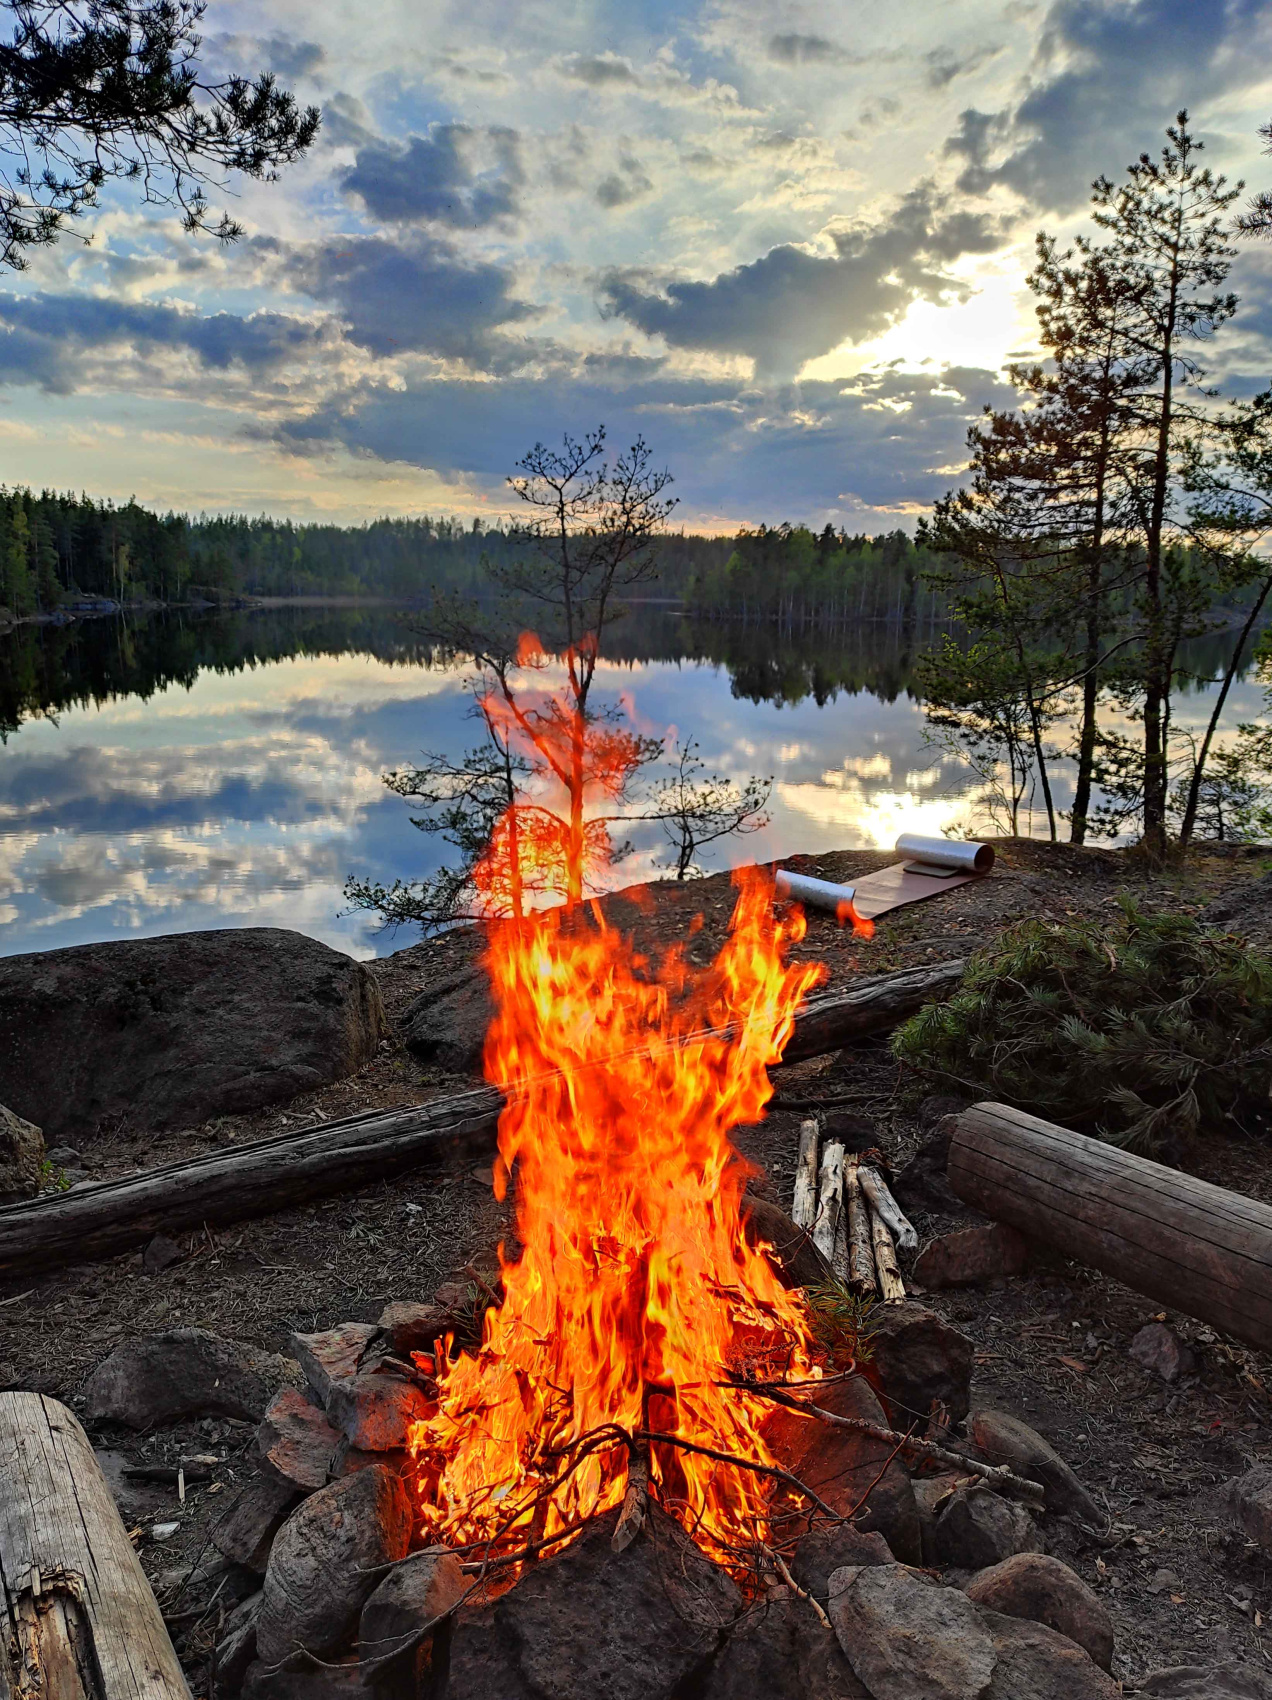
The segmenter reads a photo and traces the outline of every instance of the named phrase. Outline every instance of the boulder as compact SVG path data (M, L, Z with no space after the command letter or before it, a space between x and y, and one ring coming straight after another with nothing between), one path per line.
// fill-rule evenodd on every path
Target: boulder
M906 1429L927 1419L935 1400L946 1406L950 1424L962 1423L968 1412L975 1349L966 1335L929 1309L910 1300L898 1305L877 1306L870 1319L870 1369L880 1385L883 1401L895 1426Z
M866 1567L896 1563L894 1555L879 1532L863 1532L852 1523L820 1526L803 1537L796 1546L790 1562L790 1569L796 1583L824 1605L829 1595L829 1578L836 1570L847 1567Z
M973 1485L956 1489L947 1499L937 1519L933 1536L939 1564L978 1571L999 1563L1015 1554L1041 1552L1042 1542L1033 1519L1023 1506L1001 1497L985 1485Z
M86 1388L89 1418L116 1420L141 1431L191 1416L220 1415L259 1422L276 1391L300 1379L293 1361L240 1342L227 1340L201 1328L182 1328L133 1340L117 1348L94 1372Z
M256 1656L256 1627L262 1595L258 1591L242 1601L228 1613L215 1645L213 1668L215 1673L212 1688L213 1700L235 1700L242 1688L247 1671Z
M346 1437L341 1434L330 1465L329 1478L334 1480L374 1465L384 1466L405 1479L409 1476L411 1468L410 1454L405 1448L386 1451L365 1451L352 1446Z
M407 1049L420 1061L453 1073L480 1073L486 1034L494 1014L487 973L475 964L444 979L423 990L402 1013L397 1024Z
M967 1208L950 1187L947 1176L948 1159L953 1130L952 1124L929 1135L897 1175L893 1190L898 1202L905 1211L935 1215L961 1215ZM953 1099L941 1102L957 1103Z
M453 1315L441 1305L408 1301L393 1301L386 1305L378 1320L378 1329L383 1333L396 1356L408 1359L412 1352L431 1353L438 1338L453 1330L455 1325Z
M331 1329L310 1334L295 1333L290 1336L289 1345L306 1381L325 1408L337 1384L352 1380L358 1373L370 1345L378 1338L379 1329L373 1324L345 1323Z
M275 1536L301 1497L298 1489L292 1484L260 1475L249 1481L224 1515L214 1524L211 1534L212 1542L225 1558L258 1573L265 1572Z
M1244 1533L1267 1552L1272 1552L1272 1464L1257 1464L1244 1475L1229 1482L1225 1491L1229 1511Z
M333 1483L302 1501L275 1538L266 1571L257 1634L258 1655L268 1665L280 1664L302 1649L321 1659L338 1650L356 1625L361 1609L380 1579L376 1568L403 1558L408 1550L412 1527L412 1510L406 1488L398 1477L386 1468L374 1466Z
M161 1233L155 1235L146 1245L142 1253L142 1268L147 1275L157 1275L183 1260L185 1254L177 1243L169 1237Z
M835 1572L830 1579L828 1614L841 1647L854 1672L872 1696L895 1700L983 1700L995 1666L994 1640L968 1597L904 1566L872 1568L850 1567Z
M361 1661L388 1661L384 1677L409 1694L429 1694L435 1678L433 1629L458 1606L471 1586L455 1555L444 1549L426 1549L412 1556L410 1560L394 1567L374 1589L361 1612L358 1635L358 1650Z
M412 1424L424 1419L430 1409L424 1393L413 1384L393 1376L371 1372L359 1374L350 1380L335 1383L327 1402L327 1413L331 1422L347 1440L350 1448L364 1452L388 1452L405 1447Z
M1047 1508L1064 1512L1092 1525L1103 1527L1108 1520L1069 1466L1041 1435L1018 1418L989 1408L973 1411L968 1422L968 1430L976 1447L989 1463L1009 1465L1014 1472L1043 1486Z
M941 1511L953 1492L960 1487L970 1485L972 1477L946 1472L936 1476L923 1476L915 1479L912 1484L920 1520L924 1567L932 1568L939 1566L936 1542L936 1524Z
M819 1624L804 1601L788 1593L757 1603L734 1628L715 1661L701 1693L701 1700L872 1700L851 1669L833 1632Z
M917 1564L923 1562L919 1519L908 1471L886 1442L780 1407L764 1422L764 1433L776 1460L815 1492L839 1515L853 1514L858 1529L880 1533L898 1560ZM818 1389L816 1404L829 1412L886 1427L888 1422L875 1394L863 1377L856 1375Z
M1026 1241L1017 1230L1005 1224L991 1223L961 1229L936 1238L923 1247L913 1266L913 1279L917 1285L930 1290L987 1284L990 1280L1021 1274L1027 1258Z
M1196 1368L1195 1356L1190 1347L1181 1342L1175 1333L1163 1323L1154 1321L1139 1329L1129 1344L1128 1355L1144 1369L1167 1383L1174 1383L1182 1375L1190 1373Z
M816 1285L826 1280L831 1273L829 1264L806 1230L799 1228L779 1205L748 1190L743 1199L743 1227L748 1241L753 1245L763 1243L770 1248L770 1258L785 1285L792 1288Z
M321 1410L296 1388L286 1388L274 1398L267 1410L257 1435L257 1447L263 1471L282 1483L304 1492L315 1491L326 1484L339 1437Z
M1074 1571L1054 1557L1026 1550L979 1572L965 1584L964 1590L977 1606L1009 1617L1024 1618L1044 1624L1077 1644L1104 1670L1110 1670L1114 1647L1113 1621L1100 1599Z
M1272 1679L1263 1671L1250 1665L1227 1663L1215 1667L1182 1666L1170 1667L1148 1674L1134 1691L1137 1696L1152 1696L1156 1700L1272 1700Z
M681 1693L693 1674L706 1669L725 1632L741 1614L742 1600L731 1578L704 1556L674 1521L652 1502L642 1533L619 1555L610 1546L617 1512L601 1520L556 1557L534 1567L491 1605L459 1613L451 1637L446 1700L599 1700L668 1700Z
M982 1700L1119 1700L1123 1689L1099 1668L1078 1645L1045 1625L1025 1619L1006 1616L985 1610L981 1612L983 1623L992 1636L995 1656L994 1677Z
M0 1104L0 1206L32 1198L39 1194L46 1154L42 1129Z
M315 940L280 928L218 930L79 946L0 959L0 1098L57 1140L90 1138L101 1124L125 1123L135 1132L179 1128L290 1098L353 1073L374 1054L386 1022L376 981L363 965Z

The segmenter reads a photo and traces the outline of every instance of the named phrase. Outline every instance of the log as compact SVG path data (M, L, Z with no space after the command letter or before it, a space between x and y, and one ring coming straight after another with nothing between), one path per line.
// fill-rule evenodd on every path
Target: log
M791 1214L792 1219L797 1226L810 1231L815 1223L818 1159L819 1124L814 1118L803 1121L800 1128L798 1157Z
M918 1247L918 1236L912 1225L901 1211L880 1172L871 1165L863 1163L860 1167L860 1185L872 1211L884 1221L899 1248L905 1251L915 1251Z
M7 1611L0 1621L0 1694L25 1700L189 1700L189 1691L153 1594L126 1533L87 1436L71 1412L57 1401L32 1392L0 1393L0 1588Z
M845 1170L845 1202L848 1226L848 1239L849 1283L866 1296L876 1295L877 1287L874 1259L871 1243L869 1215L861 1190L857 1162L852 1162Z
M957 1116L948 1159L948 1182L961 1199L990 1217L1011 1224L1023 1234L1122 1281L1145 1296L1199 1319L1260 1349L1272 1351L1272 1207L999 1103L983 1102Z
M823 1148L819 1178L819 1195L816 1222L813 1233L814 1243L827 1261L833 1266L836 1239L842 1207L844 1144L829 1140Z
M902 1303L906 1295L897 1259L895 1247L887 1223L872 1207L869 1212L872 1244L880 1291L883 1301L888 1304Z
M492 1154L505 1101L500 1090L487 1086L422 1104L344 1118L113 1180L0 1208L0 1273L35 1270L106 1257L144 1244L155 1235L258 1216L413 1169ZM810 999L795 1017L795 1029L782 1060L794 1061L840 1048L871 1033L887 1030L930 999L947 995L961 974L962 963L947 963L885 976Z

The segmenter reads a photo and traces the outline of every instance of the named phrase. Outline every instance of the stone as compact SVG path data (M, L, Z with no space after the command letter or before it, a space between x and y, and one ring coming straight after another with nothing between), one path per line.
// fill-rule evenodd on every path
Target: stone
M872 1696L895 1700L982 1700L995 1668L994 1640L968 1597L902 1565L875 1568L851 1567L836 1571L830 1579L828 1614L841 1647L854 1672Z
M1027 1256L1026 1242L1017 1230L1005 1224L992 1223L957 1230L930 1241L920 1252L913 1266L913 1280L926 1290L983 1285L995 1279L1018 1275L1024 1270Z
M311 1334L293 1333L288 1344L307 1382L325 1408L336 1385L356 1377L369 1346L379 1336L379 1329L373 1324L345 1323L334 1328Z
M743 1199L743 1226L748 1242L753 1246L763 1243L768 1249L769 1258L785 1285L792 1288L812 1286L826 1280L829 1272L826 1260L806 1231L797 1227L786 1212L779 1205L748 1190Z
M362 1373L350 1380L336 1383L327 1399L326 1410L331 1423L348 1441L351 1448L366 1452L386 1452L405 1447L411 1425L427 1417L429 1404L422 1390L411 1383L387 1374Z
M0 959L0 1101L44 1127L48 1139L64 1144L92 1137L102 1124L123 1124L137 1132L189 1127L215 1116L251 1111L344 1078L373 1057L386 1024L377 983L366 966L312 938L279 928L216 930L84 945Z
M156 1524L151 1527L150 1534L152 1541L159 1543L164 1543L174 1538L180 1532L181 1524L179 1520L175 1520Z
M904 1429L926 1421L936 1400L946 1407L950 1424L962 1423L968 1413L975 1350L969 1338L928 1308L908 1300L900 1305L877 1306L870 1318L870 1372L877 1379L883 1401L893 1425Z
M352 1446L346 1437L340 1435L329 1469L329 1479L338 1479L374 1465L384 1466L405 1479L410 1473L410 1453L405 1449L386 1451L364 1451Z
M305 1492L315 1491L326 1484L340 1435L328 1422L322 1410L315 1406L298 1389L286 1388L274 1398L267 1410L257 1435L257 1449L263 1471L283 1483Z
M1143 1368L1165 1382L1172 1383L1196 1368L1195 1354L1165 1324L1154 1321L1139 1329L1129 1344L1128 1355Z
M955 1489L968 1484L970 1478L950 1473L945 1473L932 1477L918 1477L912 1484L920 1520L924 1568L935 1568L939 1566L936 1542L936 1525L940 1512Z
M735 1585L654 1502L641 1532L620 1555L609 1547L618 1513L600 1519L560 1554L531 1568L515 1587L486 1607L460 1610L451 1637L446 1700L639 1700L671 1700L708 1668L725 1631L740 1617L743 1603Z
M259 1573L265 1572L275 1535L301 1497L294 1485L259 1475L249 1482L225 1514L213 1526L211 1537L213 1543L226 1559Z
M454 1320L450 1312L440 1305L406 1301L394 1301L386 1305L379 1318L377 1327L384 1333L396 1356L408 1359L412 1352L432 1353L436 1340L454 1328Z
M240 1693L249 1667L256 1657L256 1628L262 1596L258 1590L236 1605L228 1614L215 1644L213 1663L214 1677L212 1688L213 1700L233 1700Z
M1119 1700L1123 1690L1072 1641L1041 1623L982 1610L982 1621L992 1636L995 1659L993 1679L982 1700Z
M338 1650L354 1628L362 1608L380 1579L376 1568L403 1558L409 1548L413 1513L404 1483L388 1469L372 1467L332 1483L303 1500L275 1536L265 1575L257 1638L259 1656L266 1664L281 1664L300 1648L322 1659Z
M903 1210L934 1215L960 1215L967 1209L951 1188L947 1179L948 1157L953 1129L940 1129L924 1140L896 1177L893 1192Z
M434 1630L461 1602L471 1587L457 1557L444 1549L425 1549L393 1568L375 1588L361 1611L358 1634L358 1654L362 1661L388 1660L384 1677L412 1694L428 1694L441 1671L434 1668Z
M49 1149L46 1154L46 1159L53 1167L65 1169L79 1164L81 1160L81 1153L75 1148L63 1144Z
M158 1274L183 1260L184 1254L180 1246L170 1238L162 1234L157 1234L148 1242L142 1253L142 1267L145 1273L152 1275Z
M1146 1676L1134 1691L1137 1696L1153 1696L1155 1700L1272 1700L1272 1678L1254 1666L1232 1663L1212 1667L1180 1666L1161 1669Z
M93 1373L86 1389L89 1418L114 1420L141 1431L191 1416L220 1415L259 1422L276 1390L299 1379L294 1362L241 1342L227 1340L201 1328L183 1328L139 1338L117 1348Z
M979 1572L964 1585L964 1590L975 1605L998 1614L1040 1622L1079 1645L1098 1666L1110 1671L1114 1647L1113 1621L1100 1599L1074 1571L1053 1556L1025 1550Z
M964 1569L979 1570L995 1565L1015 1554L1041 1552L1042 1542L1033 1519L1023 1506L1001 1497L987 1486L974 1485L958 1489L950 1495L938 1517L935 1528L935 1548L939 1563Z
M259 1660L249 1666L241 1693L241 1700L367 1700L373 1691L366 1684L359 1662L354 1658L314 1666L306 1662L295 1669L277 1668Z
M46 1154L42 1129L0 1104L0 1206L34 1198L40 1191Z
M789 1566L796 1583L824 1605L828 1597L830 1575L837 1570L849 1566L866 1567L896 1563L895 1557L882 1536L877 1531L865 1532L850 1524L822 1525L801 1538L795 1547Z
M763 1431L777 1462L799 1478L840 1515L851 1515L859 1530L880 1532L897 1559L914 1564L922 1563L920 1523L908 1472L891 1445L853 1430L834 1426L785 1408L778 1408L765 1422ZM886 1427L888 1422L877 1398L865 1378L859 1375L819 1388L816 1402L826 1411Z
M872 1700L851 1669L833 1632L821 1626L804 1601L788 1592L755 1605L734 1627L714 1663L701 1692L701 1700Z
M397 1023L406 1047L418 1061L455 1073L474 1073L480 1071L486 1034L494 1013L487 973L479 966L470 966L426 988L403 1011Z
M1103 1527L1107 1519L1070 1467L1041 1435L1017 1417L988 1408L982 1408L972 1412L968 1422L968 1431L975 1445L986 1461L994 1465L1006 1464L1015 1472L1043 1486L1046 1507L1064 1512L1094 1526Z
M1272 1464L1257 1464L1241 1477L1233 1479L1226 1485L1225 1494L1230 1513L1246 1535L1267 1552L1272 1552Z

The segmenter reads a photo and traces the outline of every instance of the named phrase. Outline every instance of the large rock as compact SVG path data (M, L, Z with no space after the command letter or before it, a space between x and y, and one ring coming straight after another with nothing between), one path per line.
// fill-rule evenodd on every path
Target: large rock
M964 1591L979 1607L1011 1617L1025 1618L1048 1626L1083 1648L1096 1664L1109 1671L1115 1643L1112 1619L1100 1599L1074 1571L1054 1557L1036 1552L1022 1552L979 1572L966 1583Z
M1254 1666L1227 1663L1216 1667L1182 1666L1165 1668L1149 1674L1134 1691L1137 1696L1152 1696L1156 1700L1272 1700L1272 1678Z
M995 1664L993 1679L982 1700L1120 1700L1122 1689L1078 1645L1045 1625L984 1610L981 1618L994 1639Z
M267 1568L257 1629L257 1654L268 1665L279 1665L302 1649L322 1659L338 1650L354 1628L362 1608L380 1579L378 1568L406 1556L413 1526L409 1496L403 1482L386 1467L372 1467L333 1483L304 1500L275 1537Z
M380 1332L376 1325L350 1322L323 1331L310 1334L293 1333L289 1339L289 1346L308 1384L325 1408L335 1389L356 1377Z
M993 1639L972 1602L956 1589L944 1587L902 1565L874 1568L845 1568L830 1578L828 1613L841 1647L856 1676L878 1700L983 1700L997 1661Z
M1248 1537L1258 1543L1265 1552L1272 1552L1272 1464L1256 1464L1246 1474L1227 1483L1226 1494L1229 1511Z
M829 1578L835 1571L847 1567L866 1567L891 1564L897 1561L886 1542L878 1532L863 1532L851 1523L822 1525L803 1537L796 1546L790 1561L790 1570L797 1584L824 1605L829 1595Z
M392 1301L384 1307L378 1320L378 1328L383 1333L396 1356L407 1360L412 1352L432 1353L437 1340L456 1327L452 1314L442 1306L412 1301Z
M301 1496L295 1485L265 1476L259 1476L249 1481L213 1527L211 1537L213 1543L226 1559L259 1573L266 1570L274 1538Z
M977 1448L989 1462L996 1465L1006 1464L1015 1472L1043 1486L1047 1508L1068 1513L1089 1524L1102 1527L1107 1519L1069 1466L1042 1436L1018 1418L989 1408L972 1412L967 1428Z
M241 1113L309 1091L354 1072L373 1055L386 1023L377 985L365 966L313 939L279 928L221 930L88 945L0 959L0 1100L43 1127L49 1140L88 1138L103 1123L124 1123L136 1132L190 1126L216 1115Z
M946 1501L937 1520L934 1533L935 1549L939 1564L978 1571L997 1564L1015 1554L1040 1552L1043 1545L1036 1526L1025 1507L1001 1497L986 1486L975 1485L957 1489Z
M833 1632L820 1625L804 1601L790 1594L756 1604L733 1630L715 1662L701 1692L702 1700L873 1700L848 1663Z
M228 1613L215 1644L213 1700L235 1700L241 1689L248 1669L256 1657L256 1627L262 1595L258 1591L242 1601Z
M419 1061L456 1073L480 1073L486 1033L494 1014L487 973L476 964L435 983L420 993L399 1017L398 1026L406 1046Z
M898 1560L919 1565L923 1561L920 1522L909 1475L892 1446L854 1430L828 1424L781 1407L764 1422L764 1433L776 1459L840 1515L852 1514L859 1530L880 1532ZM888 1422L875 1394L863 1377L854 1376L819 1389L815 1403L832 1413L886 1427Z
M133 1340L117 1348L94 1372L86 1388L89 1418L116 1420L141 1431L190 1416L217 1415L259 1421L277 1390L300 1379L294 1361L196 1328L182 1328Z
M962 1215L967 1208L949 1186L947 1175L948 1159L954 1126L952 1116L924 1141L897 1176L893 1190L901 1206L907 1211L935 1215ZM968 1107L953 1099L941 1099L941 1103Z
M325 1407L331 1423L340 1431L352 1449L363 1452L391 1452L406 1446L411 1426L427 1417L430 1406L422 1391L411 1383L390 1375L371 1372L360 1374L333 1387Z
M470 1586L455 1555L443 1549L425 1549L391 1570L372 1592L362 1610L358 1634L358 1653L363 1662L380 1661L386 1681L412 1695L430 1693L436 1678L440 1677L440 1662L433 1659L435 1629L460 1604Z
M297 1389L289 1387L276 1395L267 1410L257 1435L257 1446L263 1470L280 1482L305 1492L315 1491L326 1484L340 1436L327 1421L324 1413Z
M725 1632L741 1614L742 1600L728 1574L711 1563L668 1516L653 1503L643 1531L623 1553L615 1555L609 1546L617 1514L601 1520L558 1556L532 1568L514 1588L480 1610L461 1610L452 1635L446 1700L666 1700L685 1691L695 1673L706 1670Z
M40 1190L45 1151L42 1129L0 1104L0 1206L35 1197Z
M927 1419L935 1400L945 1405L951 1425L963 1422L968 1412L975 1349L969 1338L931 1310L911 1301L877 1307L870 1317L871 1367L881 1386L883 1400L895 1425L905 1430Z
M991 1223L958 1230L932 1240L921 1251L913 1266L913 1279L918 1286L930 1290L986 1284L992 1280L1021 1274L1027 1261L1027 1247L1024 1238L1016 1229L1002 1223Z

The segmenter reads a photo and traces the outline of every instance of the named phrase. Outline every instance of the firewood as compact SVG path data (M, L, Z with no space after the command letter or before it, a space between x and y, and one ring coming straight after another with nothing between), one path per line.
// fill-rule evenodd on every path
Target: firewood
M878 1169L868 1163L860 1166L860 1185L872 1211L885 1222L899 1249L906 1252L918 1250L918 1237L916 1231L901 1211Z
M871 1244L869 1214L861 1191L858 1164L854 1161L845 1174L845 1201L847 1221L848 1253L848 1277L850 1284L865 1296L874 1296L877 1292L877 1285L874 1258Z
M819 1177L819 1195L817 1216L813 1234L815 1244L833 1268L836 1235L842 1207L844 1145L830 1140L823 1149Z
M885 1303L899 1303L905 1300L905 1288L897 1261L895 1249L888 1225L872 1208L869 1213L873 1251L881 1295Z
M797 1226L810 1231L814 1226L816 1213L819 1125L814 1117L801 1122L799 1137L799 1149L791 1216Z
M126 1533L87 1436L71 1411L56 1401L32 1392L9 1392L0 1395L0 1694L52 1700L189 1700L189 1691L156 1601Z
M648 1467L644 1456L633 1455L629 1464L628 1483L622 1508L611 1539L611 1550L616 1553L622 1553L638 1535L645 1522L648 1499Z

